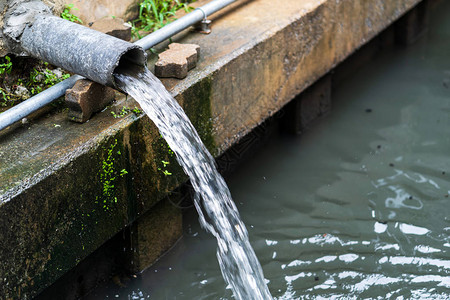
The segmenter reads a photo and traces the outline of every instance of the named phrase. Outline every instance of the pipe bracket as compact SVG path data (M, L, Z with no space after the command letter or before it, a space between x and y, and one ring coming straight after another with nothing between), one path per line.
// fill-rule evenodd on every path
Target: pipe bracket
M196 23L194 27L196 31L201 32L199 33L207 34L211 33L211 25L212 21L208 19L207 20L207 15L205 11L200 7L195 9L201 11L203 15L203 19L200 22Z

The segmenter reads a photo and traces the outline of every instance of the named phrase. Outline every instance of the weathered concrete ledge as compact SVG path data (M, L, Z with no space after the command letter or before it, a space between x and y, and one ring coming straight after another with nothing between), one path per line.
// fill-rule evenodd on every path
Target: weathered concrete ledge
M119 114L123 106L133 109L137 105L131 98L97 115L87 123L80 125L67 121L63 113L55 111L24 125L18 125L0 133L0 271L0 298L30 298L44 289L118 232L149 210L174 188L186 180L176 163L173 155L146 116L131 113L119 118L113 118L110 109ZM163 81L183 106L211 152L217 157L264 120L274 113L357 49L417 4L419 0L287 0L275 6L273 0L241 1L226 11L212 17L214 21L212 33L206 36L197 33L181 34L176 38L177 42L197 44L201 46L201 56L196 68L182 81L173 79ZM156 234L145 234L158 250L155 256L167 249L169 242ZM175 222L161 225L179 232L181 221L171 209L167 214ZM162 160L170 161L170 165L162 164ZM163 175L165 170L173 174L169 176ZM177 237L169 236L171 242Z

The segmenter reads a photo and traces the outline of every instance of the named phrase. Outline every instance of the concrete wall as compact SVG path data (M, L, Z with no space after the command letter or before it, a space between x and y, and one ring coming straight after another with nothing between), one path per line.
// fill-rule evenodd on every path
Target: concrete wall
M67 121L63 112L54 110L24 125L18 124L0 133L0 241L0 294L5 298L30 298L68 271L122 229L156 207L157 203L172 190L186 180L156 129L146 116L129 114L121 118L112 118L111 109L120 111L123 106L132 108L137 105L132 99L127 99L98 114L87 123L80 125ZM213 17L213 31L209 36L186 32L174 38L177 42L194 43L201 45L201 57L196 67L185 80L168 79L163 82L182 105L210 151L217 156L286 104L385 28L417 4L420 0L302 0L285 0L282 5L274 5L272 0L242 1ZM163 176L160 160L170 160L170 176ZM168 244L151 234L142 234L142 240L153 239L150 243ZM172 224L174 231L179 230L179 221ZM106 188L106 183L110 183L113 177L113 187ZM124 168L129 174L120 176ZM156 224L150 221L141 224Z

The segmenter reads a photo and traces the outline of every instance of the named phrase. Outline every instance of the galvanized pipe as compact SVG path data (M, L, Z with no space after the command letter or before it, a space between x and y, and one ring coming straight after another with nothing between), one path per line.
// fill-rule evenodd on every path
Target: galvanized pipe
M179 19L148 35L134 44L141 47L145 50L147 50L165 40L166 40L190 26L194 25L210 15L237 1L238 0L214 0L210 2ZM64 95L66 90L72 88L76 81L84 77L75 75L40 93L13 107L5 112L0 114L0 130L4 129L28 115L59 98ZM29 50L33 51L30 43ZM111 83L109 79L105 83ZM49 62L53 58L49 57Z
M79 75L75 75L45 90L38 94L15 106L0 114L0 130L5 128L21 120L28 115L37 110L52 102L57 99L65 95L66 90L72 87L79 80L85 78Z
M146 50L158 44L189 27L203 20L208 16L233 3L237 0L214 0L201 7L196 9L190 13L179 19L169 24L147 36L134 43L140 46Z

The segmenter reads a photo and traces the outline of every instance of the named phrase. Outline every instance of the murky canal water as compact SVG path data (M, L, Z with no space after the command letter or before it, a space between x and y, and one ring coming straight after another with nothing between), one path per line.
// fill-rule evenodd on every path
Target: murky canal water
M444 3L434 15L428 37L408 49L391 50L357 72L334 93L332 113L299 138L277 137L238 170L228 182L235 201L249 232L251 242L262 265L272 293L277 299L346 298L448 299L450 295L450 12L450 3ZM226 290L215 255L215 239L200 228L193 208L187 218L185 236L173 250L126 288L120 289L111 286L88 297L94 299L232 299L230 289Z

